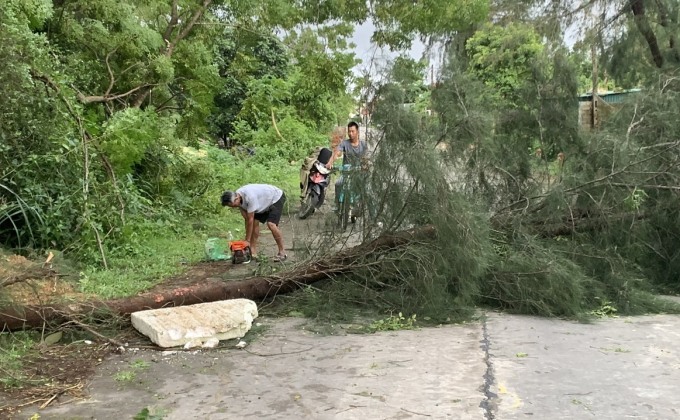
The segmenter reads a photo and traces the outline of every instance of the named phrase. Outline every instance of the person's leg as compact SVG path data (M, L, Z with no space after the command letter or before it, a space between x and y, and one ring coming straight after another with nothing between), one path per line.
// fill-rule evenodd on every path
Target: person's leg
M266 221L267 214L259 214L255 213L255 221L253 226L253 230L252 239L250 244L251 254L253 258L257 257L257 242L259 238L260 229L259 225L265 221Z
M286 198L284 193L281 198L269 209L269 214L267 220L267 226L272 233L272 235L277 245L278 251L275 260L282 261L286 259L285 248L282 233L278 225L279 224Z
M280 229L275 223L271 222L267 222L267 226L272 233L272 235L276 243L278 250L278 255L285 255L285 250L282 233Z
M253 228L252 241L250 245L251 250L251 254L253 258L257 257L257 242L259 238L259 228L260 222L255 222Z

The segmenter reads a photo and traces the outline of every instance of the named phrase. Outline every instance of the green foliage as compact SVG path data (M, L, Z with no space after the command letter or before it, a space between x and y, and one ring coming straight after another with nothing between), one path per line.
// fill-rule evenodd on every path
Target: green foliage
M116 113L103 126L104 130L100 139L101 148L108 158L114 170L119 176L131 173L135 164L139 164L152 143L166 144L174 137L170 120L161 118L152 110L141 110L137 108L129 108Z
M311 23L318 23L341 20L352 21L362 21L368 11L368 4L361 0L332 0L328 1L316 0L305 2L305 8L300 11L302 19Z
M604 312L626 314L667 311L678 312L678 307L654 298L661 266L665 275L674 276L678 253L670 246L678 219L672 185L678 181L674 169L657 173L653 168L676 168L667 160L677 146L677 127L670 123L679 103L672 91L626 108L613 116L604 131L588 136L577 129L576 70L563 49L544 49L534 34L524 38L528 27L508 35L514 50L529 52L530 59L511 62L511 78L493 79L497 75L459 66L455 56L432 96L435 118L428 118L404 107L405 90L394 82L379 88L372 117L380 133L362 194L371 197L364 210L365 239L377 234L432 225L437 239L355 260L352 274L302 297L305 315L332 319L325 310L351 315L357 307L411 313L436 320L469 318L471 307L481 304L513 312L582 319ZM541 48L522 50L519 45L526 42ZM499 46L505 34L494 30ZM496 95L500 87L509 89L502 95Z
M48 19L52 16L54 12L52 2L48 0L23 0L16 2L10 2L11 4L3 4L2 8L5 12L8 8L12 8L16 7L15 12L19 12L23 14L27 20L29 28L33 30L40 28L44 23Z
M0 385L4 388L12 388L24 386L28 378L24 376L22 368L22 360L26 360L26 356L32 351L36 338L35 334L27 332L18 332L12 333L4 332L0 334L0 363L3 367L5 373L0 380Z
M7 244L21 246L46 244L46 239L53 237L44 230L55 225L49 223L49 215L44 205L48 200L61 192L72 192L78 178L73 176L80 169L78 164L66 165L73 160L69 153L73 145L72 136L73 125L68 121L66 110L59 97L48 91L41 78L58 68L49 54L49 48L43 36L32 33L29 28L30 23L27 14L34 18L38 16L49 17L49 13L40 8L40 2L28 3L3 4L0 17L0 58L6 63L0 70L0 78L3 82L3 100L0 104L0 195L0 241ZM55 179L54 173L67 181L50 188L50 183L45 181ZM65 227L64 231L73 227Z
M347 37L352 35L353 26L339 24L330 27L317 30L306 29L288 36L285 41L290 47L296 63L296 72L290 75L292 80L290 104L295 109L298 116L307 125L322 130L327 130L333 125L340 122L344 125L344 119L349 110L346 106L346 86L351 77L351 69L358 62L353 53L344 52Z
M5 185L0 184L0 188L5 194L0 195L0 226L11 226L5 230L10 230L16 235L17 245L22 246L22 231L27 231L30 240L34 241L33 232L33 220L43 224L42 216L38 210L29 206L20 196ZM7 192L14 199L9 199L5 198ZM3 229L0 229L0 234L4 234ZM23 229L19 228L23 225Z
M610 301L605 300L601 302L601 303L599 308L595 309L590 312L593 316L600 318L612 317L616 317L618 310L614 307Z
M139 372L144 370L149 367L149 363L145 361L141 360L136 360L132 362L131 361L129 370L123 370L119 371L113 376L114 380L121 382L131 382L135 380Z
M633 262L642 270L641 277L649 278L665 290L675 292L680 290L677 280L677 273L680 268L676 244L678 232L676 228L680 215L677 210L678 203L676 195L668 187L677 185L679 174L669 166L680 130L677 125L667 119L680 110L680 97L674 90L637 96L633 102L624 105L619 112L610 118L603 133L593 138L593 155L574 170L586 173L593 177L607 176L607 184L595 184L589 192L602 195L608 199L597 206L584 200L584 204L598 212L627 212L630 216L612 224L607 236L601 239L616 247L623 258ZM645 172L656 172L650 179L645 176ZM609 170L604 170L598 165L608 165ZM579 176L574 182L583 182ZM658 167L669 169L657 171Z
M633 191L631 192L629 196L625 198L624 202L627 207L632 210L639 210L644 202L647 196L644 190L634 187Z
M578 91L580 94L592 91L593 87L592 77L593 71L593 64L591 58L586 56L586 53L582 53L577 50L571 54L569 58L574 64L573 64L578 70ZM612 77L610 72L606 67L598 66L598 89L608 91L620 91L626 87L633 87L638 85L638 81L631 84L627 82L622 84L617 80ZM584 48L590 46L584 45Z
M425 0L414 3L408 0L384 0L375 2L373 18L377 29L372 38L378 45L387 45L394 48L409 47L413 36L418 34L424 36L437 36L442 37L451 35L456 32L466 30L475 24L485 20L489 11L489 0L452 1L448 0Z
M292 84L290 81L276 78L265 77L260 79L254 79L249 83L248 90L248 97L243 101L241 110L238 116L239 120L248 123L249 126L255 129L268 127L272 125L272 115L279 114L278 109L283 109L284 115L293 111L285 108L291 98L291 90Z
M390 82L395 84L404 91L404 103L416 103L427 90L424 81L427 64L425 61L417 61L407 57L400 56L395 59L390 72ZM384 85L381 89L385 89Z
M234 122L239 114L255 126L258 120L246 116L241 113L250 114L254 105L251 105L251 111L242 110L244 101L248 101L252 104L262 102L258 99L251 99L264 89L270 84L281 83L285 85L289 67L289 54L284 50L283 45L272 33L266 33L239 27L234 29L227 29L216 44L215 60L219 68L219 73L223 83L222 89L215 97L215 108L210 117L212 133L221 138L225 138L231 135L234 130ZM286 92L280 100L286 99Z
M439 141L451 147L445 149L445 158L459 169L459 176L465 180L466 190L485 200L490 204L506 198L510 200L537 193L553 180L536 177L531 168L540 164L544 173L550 173L550 162L560 153L570 153L581 146L578 137L575 69L562 50L548 50L544 48L531 28L515 24L507 32L495 27L487 28L472 37L468 43L470 68L460 66L455 55L440 86L432 95L433 108L440 116L442 133Z
M531 75L537 65L536 61L542 57L544 49L537 33L529 26L518 24L511 24L504 27L492 25L487 25L476 32L467 42L466 46L469 56L469 72L491 88L492 95L514 107L521 107L520 98L516 96L521 91L521 87Z
M165 418L167 414L165 410L160 409L152 407L153 408L146 407L139 412L139 413L134 416L133 420L161 420Z
M391 315L387 318L378 320L370 324L369 329L373 331L388 331L409 330L415 328L416 318L416 313L407 318L406 319L400 311L397 315Z
M151 71L156 79L161 83L168 83L174 79L174 68L171 59L164 55L157 55L151 58L150 63Z
M307 156L314 148L327 142L327 138L293 117L287 116L277 122L276 127L270 126L265 130L250 131L246 128L242 131L237 131L234 137L239 140L256 148L255 161L265 164L269 162L280 164L300 160Z
M230 137L244 143L243 124L247 123L252 130L267 130L272 124L273 113L277 119L293 116L308 126L324 131L338 121L340 115L347 113L345 86L351 74L350 70L356 62L353 55L342 51L347 46L346 39L352 35L353 26L337 22L314 30L308 28L290 32L282 44L274 34L240 27L226 32L226 36L218 47L218 62L225 87L215 100L216 108L211 117L213 132L223 138Z
M680 48L677 44L678 20L677 21L678 3L672 0L661 0L653 2L644 2L638 5L632 5L627 14L626 30L619 32L612 43L613 49L617 56L611 58L611 72L626 78L637 74L643 80L654 83L655 81L654 75L659 71L668 74L674 73L680 63ZM622 66L621 57L626 49L628 54L638 53L636 63L628 63Z
M591 293L595 293L599 285L584 273L582 268L563 255L555 252L540 242L529 238L523 238L507 246L503 246L499 252L499 260L486 281L482 291L483 301L510 312L550 316L577 318L590 308Z

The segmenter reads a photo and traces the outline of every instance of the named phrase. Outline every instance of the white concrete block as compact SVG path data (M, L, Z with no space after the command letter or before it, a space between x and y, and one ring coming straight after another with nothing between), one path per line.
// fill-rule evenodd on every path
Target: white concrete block
M244 299L233 299L231 300L219 301L185 306L165 308L135 312L131 314L132 325L141 333L150 338L152 342L162 347L169 347L182 346L190 342L202 342L215 341L210 339L224 340L243 337L250 330L253 321L258 315L257 306L252 300Z

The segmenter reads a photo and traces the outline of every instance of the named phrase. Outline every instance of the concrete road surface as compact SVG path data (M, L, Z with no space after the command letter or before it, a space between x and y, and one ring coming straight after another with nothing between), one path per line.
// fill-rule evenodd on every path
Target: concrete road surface
M460 325L363 335L322 336L306 329L304 319L257 319L269 329L243 350L234 348L208 351L163 353L149 350L129 351L104 363L88 388L91 398L76 403L23 410L22 419L38 413L42 419L131 419L146 408L159 419L480 419L680 419L680 316L668 315L612 318L588 324L531 317L489 313L481 321ZM135 372L133 380L121 380L123 372Z

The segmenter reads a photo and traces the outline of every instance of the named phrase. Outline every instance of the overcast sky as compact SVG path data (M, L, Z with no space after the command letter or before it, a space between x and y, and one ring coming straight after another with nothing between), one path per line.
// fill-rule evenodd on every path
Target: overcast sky
M370 40L375 28L371 20L369 20L360 25L356 26L355 32L352 41L356 45L355 52L358 58L362 59L362 63L354 68L354 72L357 76L365 72L370 67L371 74L375 74L385 67L390 60L395 58L398 54L389 51L389 49L381 49L372 44ZM565 42L570 49L581 35L581 30L576 23L568 27L565 33ZM425 51L425 45L416 38L408 55L417 60L422 58ZM429 56L431 64L434 64L434 71L437 72L442 59L438 51L434 51ZM431 74L426 75L427 82L430 82Z
M356 45L355 52L358 58L362 60L361 64L354 68L354 72L358 75L370 68L371 73L375 74L378 71L384 68L387 63L399 54L391 52L387 49L381 49L372 44L370 40L375 28L370 20L356 27L352 42ZM424 46L419 40L415 40L409 54L413 59L420 59L425 50Z

